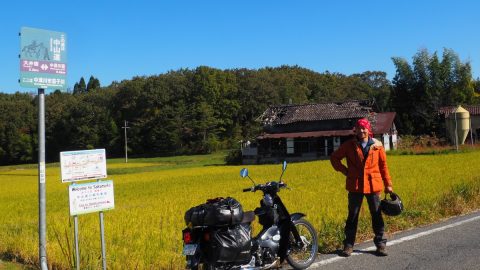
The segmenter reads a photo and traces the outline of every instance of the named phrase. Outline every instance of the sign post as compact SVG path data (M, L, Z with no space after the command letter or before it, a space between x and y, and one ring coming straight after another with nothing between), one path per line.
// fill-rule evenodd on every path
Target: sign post
M39 183L38 187L39 199L39 251L40 265L42 270L47 270L48 268L46 253L46 179L45 156L45 124L44 89L39 88L38 91L38 144L39 142L38 159L39 164L38 167L38 175Z
M95 212L99 212L100 235L101 241L102 263L104 269L106 269L106 253L104 231L104 222L103 211L114 209L114 197L113 180L100 181L85 183L84 184L72 183L69 187L69 193L70 215L74 217L75 244L76 262L76 269L80 269L78 238L78 215Z
M78 216L76 215L74 215L74 233L75 251L75 255L76 261L75 259L76 264L75 264L77 270L80 270L80 258L79 247L78 242L79 244L78 235Z
M103 270L106 270L106 252L105 243L104 228L104 224L103 211L100 211L99 213L100 231L101 242L102 258L102 264Z
M45 157L45 88L65 89L66 83L66 35L63 33L26 27L22 27L20 34L20 85L24 87L34 88L38 89L38 171L39 217L39 223L38 227L39 237L39 254L40 268L43 270L48 270L46 251L46 180Z
M70 215L74 217L74 230L76 265L76 270L80 269L80 259L78 240L78 215L96 212L99 212L100 234L101 241L102 263L103 269L106 270L106 253L104 231L104 220L103 211L114 209L114 201L113 180L100 181L99 178L107 178L105 149L97 149L92 150L61 152L60 157L62 182L73 182L69 187L69 203ZM95 179L98 181L79 184L75 181L86 180L91 179Z

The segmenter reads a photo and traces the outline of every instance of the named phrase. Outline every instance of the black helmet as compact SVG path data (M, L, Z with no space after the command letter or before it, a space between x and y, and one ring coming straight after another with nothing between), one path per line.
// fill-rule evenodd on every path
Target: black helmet
M385 214L389 216L396 216L400 214L403 210L404 208L400 197L396 194L392 192L388 195L390 195L391 200L388 200L385 194L385 198L381 201L380 205L381 211Z

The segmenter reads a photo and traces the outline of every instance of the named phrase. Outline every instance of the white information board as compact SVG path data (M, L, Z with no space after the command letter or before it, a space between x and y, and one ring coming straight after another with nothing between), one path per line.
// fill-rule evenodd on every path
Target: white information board
M95 179L101 179L107 177L106 163L106 158L105 149L95 149L93 150L69 151L60 153L61 173L62 182L68 182L84 180Z
M74 183L69 186L69 195L70 215L72 216L89 213L102 211L114 209L114 195L113 180L108 180L104 181L93 182L78 184Z

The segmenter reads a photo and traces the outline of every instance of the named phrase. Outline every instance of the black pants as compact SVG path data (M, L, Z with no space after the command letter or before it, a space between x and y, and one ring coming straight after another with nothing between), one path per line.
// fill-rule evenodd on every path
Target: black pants
M379 193L367 194L349 192L348 197L348 217L346 221L345 230L345 236L344 245L347 246L353 247L355 241L358 223L359 215L364 195L366 197L368 203L372 221L372 227L375 235L374 242L377 247L381 246L385 246L387 241L384 237L384 222L381 214L380 205L380 201L381 201Z

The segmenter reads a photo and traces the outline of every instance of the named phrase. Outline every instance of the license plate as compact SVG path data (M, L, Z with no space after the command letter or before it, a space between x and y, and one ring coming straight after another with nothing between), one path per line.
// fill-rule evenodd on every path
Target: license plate
M186 244L185 246L184 244L183 251L183 255L194 255L196 252L198 245L199 244Z

